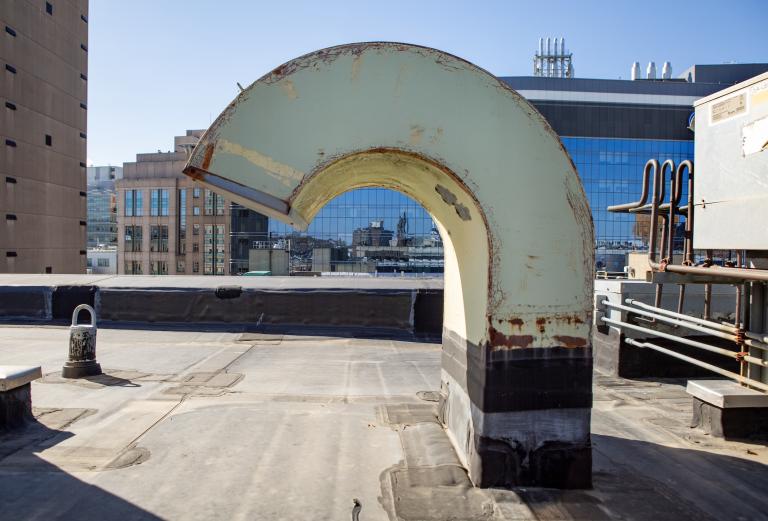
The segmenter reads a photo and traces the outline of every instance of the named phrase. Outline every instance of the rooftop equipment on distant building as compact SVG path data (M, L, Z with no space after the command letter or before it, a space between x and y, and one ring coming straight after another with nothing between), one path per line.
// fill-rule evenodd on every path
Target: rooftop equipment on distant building
M543 37L539 41L539 48L534 57L534 76L543 77L570 78L574 77L574 72L572 62L572 53L566 53L564 38L554 38L554 42L548 37L546 40L546 48Z
M672 67L671 62L665 61L662 67L661 75L659 79L666 80L672 80ZM632 63L631 74L631 81L643 79L640 68L640 65L638 61ZM647 64L646 73L646 79L653 80L657 79L656 75L657 73L655 62L651 61Z
M670 62L669 61L665 61L663 65L662 72L662 79L667 80L671 79L672 75L672 67Z
M652 61L648 64L646 72L647 79L651 79L652 80L656 79L656 67L655 62Z

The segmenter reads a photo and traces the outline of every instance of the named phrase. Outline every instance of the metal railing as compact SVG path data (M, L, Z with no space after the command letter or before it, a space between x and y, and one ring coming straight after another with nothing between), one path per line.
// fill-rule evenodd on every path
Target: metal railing
M768 361L740 349L742 344L768 353L768 338L761 334L741 331L735 326L690 316L643 303L633 299L625 299L624 304L614 302L602 297L598 297L598 321L619 328L646 334L720 355L738 361L741 372L736 373L662 346L649 342L628 338L624 340L630 345L643 348L649 348L727 377L754 388L768 392L768 384L748 377L747 364L768 368ZM610 318L604 315L605 309L613 309L673 326L734 342L736 350L732 350L676 335L645 326Z

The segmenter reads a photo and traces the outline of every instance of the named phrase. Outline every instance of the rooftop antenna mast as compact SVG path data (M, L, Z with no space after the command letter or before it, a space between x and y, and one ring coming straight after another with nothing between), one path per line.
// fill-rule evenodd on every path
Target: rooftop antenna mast
M540 38L538 49L534 57L534 76L541 77L566 78L573 78L574 74L572 61L573 55L566 51L564 38L554 38L554 42L551 38L547 37L545 42L544 38Z

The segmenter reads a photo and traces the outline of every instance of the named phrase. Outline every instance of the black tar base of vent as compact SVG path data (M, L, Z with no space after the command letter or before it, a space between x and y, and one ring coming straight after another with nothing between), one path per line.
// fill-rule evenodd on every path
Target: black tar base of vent
M477 485L484 488L495 487L509 488L523 486L530 486L565 489L587 489L592 487L592 461L591 446L559 443L545 443L531 452L502 441L483 437L477 439L477 457L473 460L478 464L475 480Z
M462 340L444 330L443 342L442 366L467 392L472 403L485 413L572 408L592 408L592 353L590 348L569 348L561 347L504 349L495 351L488 345L480 346Z
M495 414L508 415L506 421L514 422L522 415L537 412L544 418L552 417L554 421L564 421L563 429L574 429L564 438L569 441L555 440L532 443L530 437L524 433L511 431L506 435L491 436L481 429L472 435L467 459L473 482L480 487L534 486L572 489L591 487L591 449L589 426L592 403L592 357L590 348L542 347L494 349L488 345L479 346L460 338L455 333L443 330L442 369L466 392L473 407L473 414L487 415L487 426L493 423Z

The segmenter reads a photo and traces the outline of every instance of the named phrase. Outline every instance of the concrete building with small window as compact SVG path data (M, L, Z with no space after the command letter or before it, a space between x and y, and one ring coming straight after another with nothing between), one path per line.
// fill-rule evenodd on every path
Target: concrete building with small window
M240 238L252 231L267 230L267 217L232 205L230 201L203 187L181 173L189 153L202 134L202 130L188 130L184 136L175 136L173 151L138 154L135 162L124 163L122 180L117 181L118 273L140 275L171 275L175 274L228 275L247 271L248 250L244 252L246 262L234 262L231 255L233 226Z
M87 196L86 191L86 145L88 50L88 0L1 0L0 6L0 161L0 273L86 273Z

